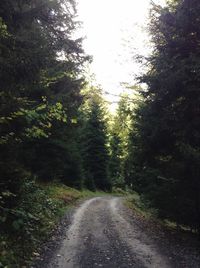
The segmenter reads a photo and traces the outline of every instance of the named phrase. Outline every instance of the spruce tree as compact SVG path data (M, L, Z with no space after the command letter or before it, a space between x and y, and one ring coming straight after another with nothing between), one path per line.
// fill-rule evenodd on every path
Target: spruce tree
M151 17L150 28L154 50L151 56L148 60L149 71L141 78L141 82L146 83L148 88L141 93L144 98L144 104L139 107L134 120L133 131L131 137L131 156L130 161L132 165L133 182L139 190L145 194L154 206L158 208L159 215L181 223L199 228L200 210L200 203L199 194L200 190L199 169L200 157L199 152L200 148L199 107L200 99L199 82L200 51L199 48L200 37L199 33L200 7L199 1L193 0L173 1L166 7L154 6L151 12Z
M80 74L83 63L86 59L81 46L81 40L75 40L72 35L77 26L75 19L75 1L45 0L35 0L31 1L23 0L1 0L0 5L0 122L0 149L1 153L0 166L1 179L0 184L0 193L9 193L6 197L2 194L5 218L9 217L9 209L16 206L20 197L20 190L25 178L30 180L34 177L41 180L61 180L70 185L80 187L82 183L81 166L79 166L79 150L76 138L78 131L78 126L74 123L78 115L78 109L82 100L80 93L83 82Z
M103 107L101 101L100 102L101 97L98 93L94 93L90 102L89 106L89 110L83 131L83 150L85 177L85 183L87 187L93 190L98 189L106 191L111 189L111 184L109 180L108 173L108 158L107 139L106 128L104 118L104 112Z
M112 185L112 186L119 187L124 187L124 181L122 175L122 166L121 168L122 162L122 152L120 144L121 146L121 141L119 137L116 133L112 133L111 136L109 144L110 144L110 151L109 170L109 175Z

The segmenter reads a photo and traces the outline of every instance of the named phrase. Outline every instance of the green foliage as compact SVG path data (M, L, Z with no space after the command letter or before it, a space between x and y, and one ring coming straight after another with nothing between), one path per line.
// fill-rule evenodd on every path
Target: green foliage
M20 267L26 259L32 253L33 249L37 246L40 239L41 235L44 235L51 226L51 221L52 217L56 208L56 204L52 204L51 200L46 198L44 191L40 190L33 181L28 181L23 183L23 187L21 187L21 192L22 198L19 198L16 206L11 209L5 208L4 212L5 212L6 221L2 222L5 224L4 233L3 231L4 238L7 242L8 246L4 257L7 262L10 255L10 251L11 245L8 243L12 243L12 248L14 256L10 260L9 267ZM12 242L7 238L12 234L13 238ZM6 227L9 222L10 226L8 230ZM13 242L17 240L17 244Z
M122 187L124 186L124 182L121 173L121 161L122 153L120 145L121 141L119 137L115 133L111 135L110 142L110 152L109 171L109 175L111 179L112 185L116 187Z
M6 24L3 22L2 18L0 18L0 36L3 37L7 36L8 35L7 28Z
M107 136L107 131L105 123L105 115L104 104L101 96L101 92L96 89L90 92L91 96L86 104L86 109L83 110L86 118L83 128L82 137L83 164L85 176L85 184L89 189L93 190L98 189L108 191L106 190L111 190L111 183L108 177L108 161Z
M140 81L147 84L147 90L141 90L141 96L143 96L143 104L139 104L133 117L132 130L130 136L129 156L127 164L128 170L128 178L134 188L144 194L154 207L158 208L158 213L160 217L169 219L176 222L200 229L199 223L200 215L200 203L199 194L200 190L199 169L200 157L199 152L200 148L199 107L200 100L199 81L199 68L200 64L199 51L199 43L200 39L199 32L200 6L199 1L194 0L190 1L186 0L168 4L170 6L163 8L154 4L151 13L150 30L154 47L152 55L147 59L149 68L148 72L140 78Z
M18 252L19 258L23 258L22 254L29 254L29 246L33 249L42 235L52 228L52 221L60 205L48 199L44 191L36 186L32 181L33 177L41 181L59 180L71 186L81 188L83 179L79 150L78 136L80 125L77 120L82 99L80 92L84 83L81 73L84 62L89 59L84 54L81 45L81 40L73 40L72 35L78 25L75 20L76 13L74 1L44 0L39 1L15 0L1 0L0 5L0 131L0 149L1 153L0 164L0 229L1 235L5 234L7 243L4 248L8 251L12 244L11 239L14 232L17 237L17 242L25 248L14 248L12 252ZM15 268L20 263L11 258Z
M21 180L26 177L26 173L33 174L41 179L48 180L55 179L60 168L58 179L67 177L66 184L70 179L72 166L76 166L78 146L75 138L78 127L71 127L78 115L78 109L81 103L80 91L84 82L79 73L86 58L81 47L81 40L72 40L72 34L77 25L75 21L75 5L73 1L36 1L32 3L25 1L6 1L0 2L0 78L1 82L0 93L0 148L2 155L0 160L1 180L2 191L10 191L17 195L21 186ZM77 173L71 179L76 186L81 186L81 168L77 168ZM60 162L55 171L50 165L55 157ZM38 170L34 164L38 163Z
M2 228L0 232L1 236L0 241L0 250L1 254L0 263L4 268L7 264L10 267L21 267L24 265L30 265L34 252L38 253L38 248L41 244L41 242L46 240L50 233L57 223L57 222L62 215L68 205L72 205L75 201L84 195L80 192L60 184L46 184L39 185L33 180L28 179L23 182L23 186L21 187L20 196L21 196L18 200L17 204L13 209L4 208L3 213L0 219ZM13 195L9 192L5 192L0 196L4 198ZM9 222L11 228L7 228Z
M137 192L133 191L131 191L129 195L128 195L126 200L127 204L130 208L134 210L134 212L138 214L138 216L141 216L145 218L151 218L151 217L155 219L157 215L157 213L156 209L152 209L149 205L148 203L143 196L139 195Z
M110 144L110 148L109 167L109 175L111 182L114 187L119 187L124 188L125 185L123 175L123 160L122 147L122 143L118 135L114 133L112 133L110 139L109 146Z
M125 185L129 185L128 181L124 181L127 177L125 176L126 172L126 163L127 159L128 147L129 133L131 129L131 116L134 106L134 99L126 94L122 94L119 102L117 110L110 125L110 138L109 142L110 148L110 154L109 173L112 182L114 186L121 187L125 188Z

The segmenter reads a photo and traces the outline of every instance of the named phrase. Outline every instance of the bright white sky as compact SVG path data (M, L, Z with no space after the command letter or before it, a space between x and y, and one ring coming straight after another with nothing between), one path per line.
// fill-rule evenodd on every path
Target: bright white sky
M134 60L134 56L138 53L144 55L148 54L149 50L148 43L148 37L144 29L147 23L148 12L150 4L150 0L77 0L78 15L78 19L83 22L81 33L81 35L86 37L83 43L83 45L85 52L93 57L93 62L90 67L90 72L95 75L96 81L104 90L117 95L123 92L125 88L120 84L124 82L134 84L134 76L141 72L139 64ZM162 4L166 1L164 0L156 0L154 2ZM116 100L115 98L110 96L108 100Z

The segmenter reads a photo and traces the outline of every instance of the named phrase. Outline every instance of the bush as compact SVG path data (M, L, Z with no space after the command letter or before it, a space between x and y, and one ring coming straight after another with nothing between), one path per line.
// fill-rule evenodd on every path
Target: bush
M0 220L1 227L0 232L1 236L0 241L0 253L1 251L0 267L7 267L20 267L25 264L29 263L33 252L37 249L39 244L44 240L45 240L52 229L55 225L61 213L61 210L67 205L66 201L69 197L65 194L67 189L63 188L62 195L54 197L51 193L53 187L59 192L56 186L52 187L44 187L40 186L33 180L25 180L22 185L19 195L14 197L17 199L16 207L11 209L8 207L0 207L4 210ZM1 195L1 200L6 197L12 196L12 193L8 192L3 192ZM73 193L72 197L70 196L70 202L78 198L77 193ZM9 205L5 201L4 204Z

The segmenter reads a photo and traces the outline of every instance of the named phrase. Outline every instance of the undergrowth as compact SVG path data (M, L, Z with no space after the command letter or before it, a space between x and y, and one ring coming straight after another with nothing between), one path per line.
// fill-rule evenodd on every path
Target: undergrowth
M127 195L126 201L125 201L127 206L133 210L138 216L146 219L150 219L152 220L161 226L162 226L168 229L168 230L175 231L187 232L197 234L197 231L190 228L190 227L183 225L181 225L175 222L165 219L159 217L156 209L152 208L146 199L141 195L134 191L130 191Z
M81 198L86 198L92 196L102 195L105 193L99 192L93 193L87 190L80 191L68 187L59 183L51 183L46 184L42 183L37 183L34 181L26 181L23 185L21 192L16 205L16 209L8 209L1 206L3 212L0 218L0 223L1 227L0 232L0 267L8 268L29 267L33 259L38 254L37 250L41 243L47 240L48 236L58 223L59 219L63 216L67 209L69 207L73 205ZM2 193L9 195L12 193Z
M153 209L149 207L148 203L136 192L135 191L131 191L128 195L126 199L126 203L128 206L129 207L134 210L135 213L143 217L147 218L156 217L156 210Z

